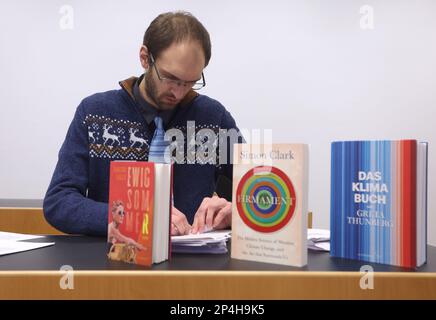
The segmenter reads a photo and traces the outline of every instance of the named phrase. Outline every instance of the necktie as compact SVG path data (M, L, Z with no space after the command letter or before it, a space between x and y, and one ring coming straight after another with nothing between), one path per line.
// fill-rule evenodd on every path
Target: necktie
M148 162L165 163L170 163L170 158L168 146L169 146L169 142L164 140L165 132L163 126L163 122L161 117L156 116L154 120L156 127L152 140L150 144Z

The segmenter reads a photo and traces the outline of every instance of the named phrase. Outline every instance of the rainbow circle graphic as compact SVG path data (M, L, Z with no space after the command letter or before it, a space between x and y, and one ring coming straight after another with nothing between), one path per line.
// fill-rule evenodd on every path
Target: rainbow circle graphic
M289 222L293 215L296 207L296 199L294 187L286 174L278 168L267 166L258 166L250 170L243 176L238 185L236 195L237 210L241 218L247 226L254 230L265 233L273 232L281 229Z

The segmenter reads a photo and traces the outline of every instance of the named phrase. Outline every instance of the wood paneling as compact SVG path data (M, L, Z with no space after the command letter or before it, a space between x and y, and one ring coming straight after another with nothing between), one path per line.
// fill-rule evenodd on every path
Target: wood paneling
M33 234L59 235L64 234L50 225L45 219L42 208L30 208L24 207L20 208L0 207L0 231Z
M221 271L217 272L205 271L76 271L72 273L74 289L61 289L60 282L64 280L66 273L51 271L37 271L25 272L5 271L0 273L0 299L230 299L353 299L436 299L436 273L375 273L374 289L360 289L361 274L354 272L277 272Z

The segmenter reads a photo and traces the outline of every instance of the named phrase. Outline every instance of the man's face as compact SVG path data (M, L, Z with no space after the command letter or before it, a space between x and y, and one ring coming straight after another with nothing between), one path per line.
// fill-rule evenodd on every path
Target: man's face
M161 79L177 80L187 83L193 83L201 78L202 73L205 63L203 51L198 42L181 42L183 43L174 44L162 52L158 57L154 57L155 61L155 65L149 65L148 70L144 77L145 89L146 97L158 108L162 110L167 110L174 109L181 101L191 89L190 85L184 85L179 82L175 81L160 80L158 76L158 72Z

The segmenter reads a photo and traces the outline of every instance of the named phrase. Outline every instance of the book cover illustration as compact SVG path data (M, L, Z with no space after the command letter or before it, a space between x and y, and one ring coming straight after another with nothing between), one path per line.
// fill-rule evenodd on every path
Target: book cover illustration
M303 266L307 264L307 216L307 167L308 149L306 145L294 144L258 145L239 144L234 146L233 187L232 236L231 257L238 259L294 266Z
M110 173L109 209L108 222L108 255L109 259L148 266L152 264L152 246L154 194L154 163L144 162L115 162L111 162Z
M333 142L331 148L331 256L413 268L424 263L426 259L426 175L427 144L421 144L414 140L400 140L396 141L353 141Z

